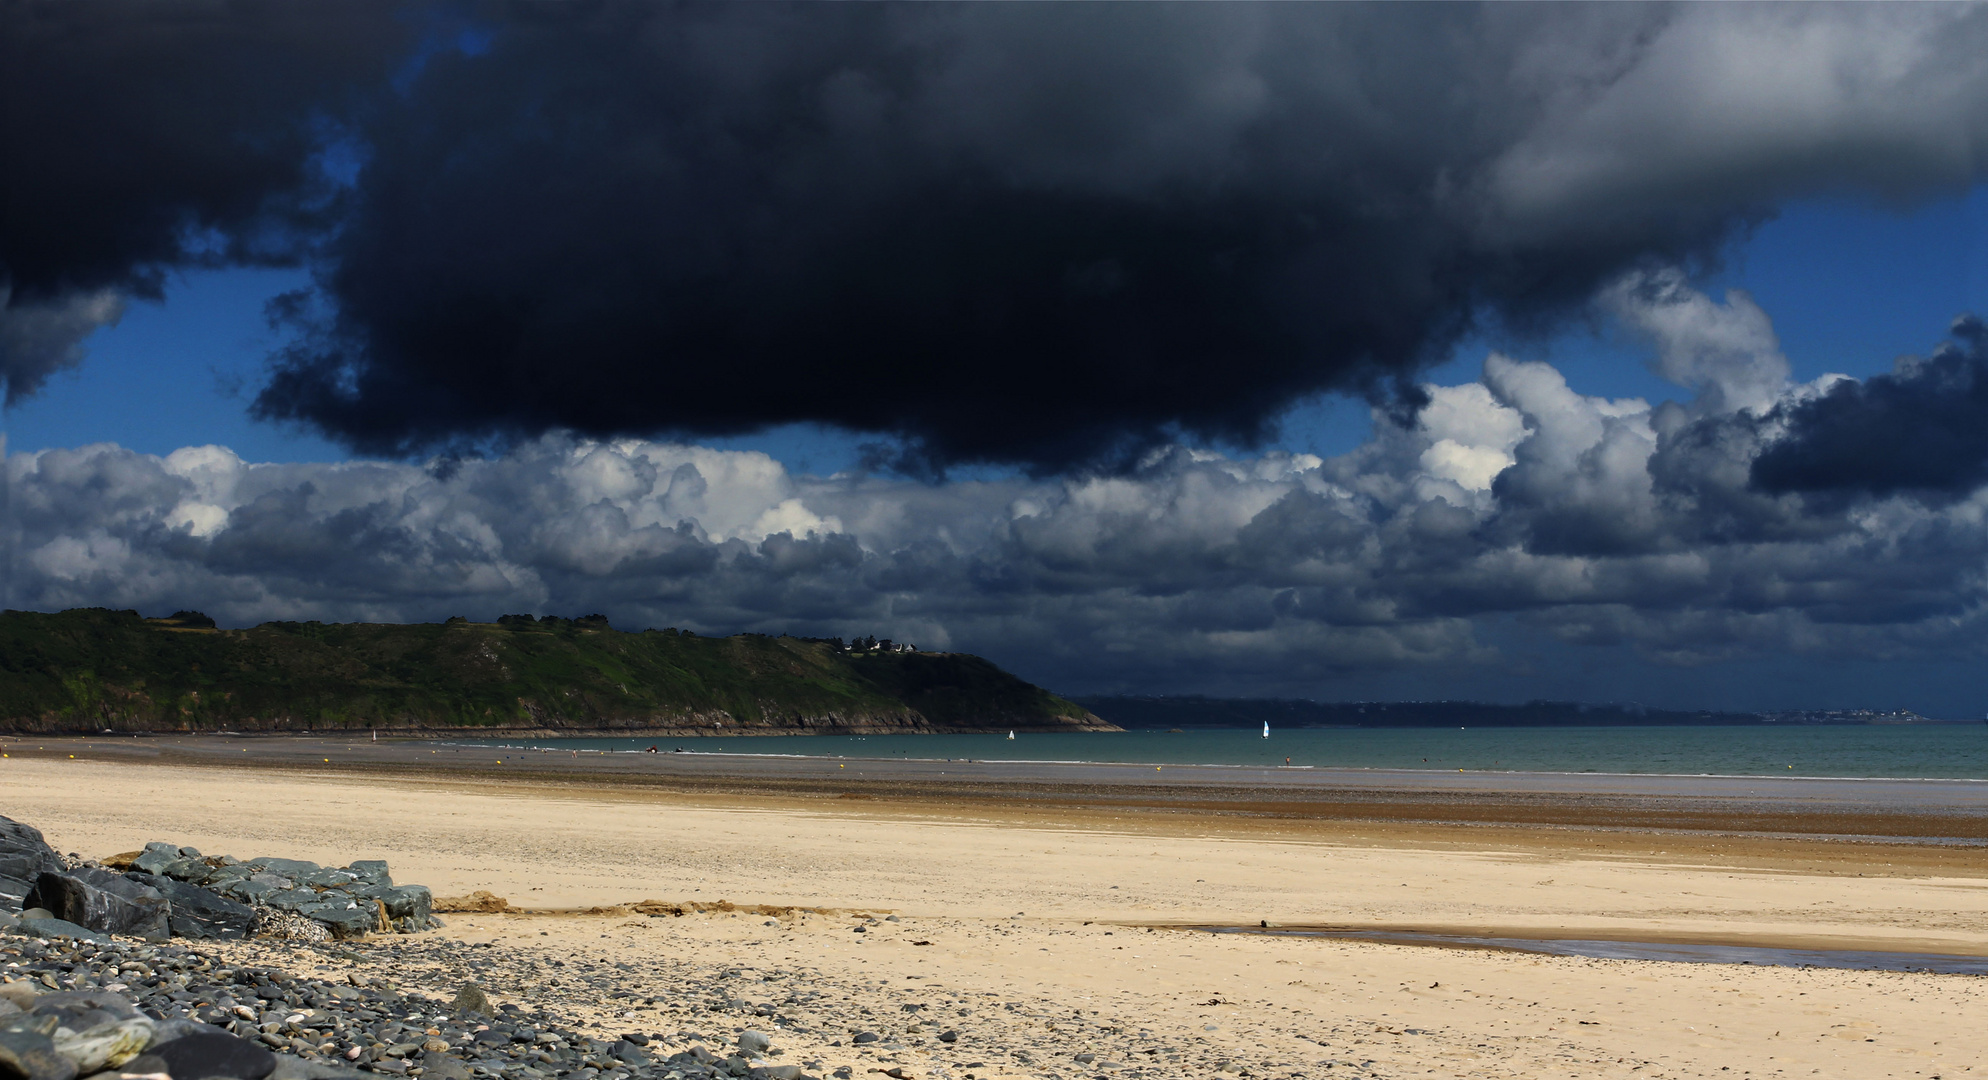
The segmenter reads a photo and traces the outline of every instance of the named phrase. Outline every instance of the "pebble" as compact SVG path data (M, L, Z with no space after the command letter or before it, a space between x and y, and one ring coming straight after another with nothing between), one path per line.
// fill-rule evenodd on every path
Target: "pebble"
M451 1002L393 989L382 979L335 982L257 965L238 965L195 948L133 940L47 940L0 931L0 1075L23 1074L29 1080L77 1080L108 1066L129 1074L196 1080L225 1076L248 1080L367 1080L378 1075L444 1080L819 1080L796 1065L754 1064L736 1055L722 1059L699 1044L660 1058L645 1049L649 1036L608 1041L590 1037L543 1012L491 1007L487 995L471 982ZM773 1049L770 1036L749 1030L738 1038L740 1049L757 1056ZM56 1013L84 1017L81 1031L56 1026Z

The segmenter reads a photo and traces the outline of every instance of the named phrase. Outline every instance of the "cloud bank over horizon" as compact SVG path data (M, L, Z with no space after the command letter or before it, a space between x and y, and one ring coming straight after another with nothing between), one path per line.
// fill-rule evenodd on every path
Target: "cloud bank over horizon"
M427 620L518 612L609 615L617 626L849 636L870 634L981 653L1062 691L1194 692L1338 696L1378 673L1460 692L1528 664L1534 638L1582 655L1679 672L1789 655L1824 661L1979 660L1984 650L1988 497L1977 434L1972 465L1912 483L1804 488L1803 455L1832 453L1847 408L1877 400L1882 418L1936 442L1942 416L1907 415L1963 377L1988 385L1979 322L1958 322L1954 341L1877 378L1792 384L1768 315L1740 292L1716 300L1663 271L1622 280L1604 298L1623 323L1648 335L1660 371L1691 391L1680 401L1613 400L1579 393L1551 365L1491 353L1477 382L1424 388L1430 401L1412 428L1377 423L1373 440L1339 458L1158 448L1122 474L927 483L871 474L799 475L765 454L647 441L547 436L486 460L253 465L218 447L190 447L160 458L106 445L9 455L11 607L197 607L233 626L270 619ZM1553 696L1556 673L1536 671L1526 696ZM1684 688L1660 704L1717 705ZM1750 705L1800 705L1768 695Z
M253 402L260 417L306 425L366 454L402 457L568 434L687 442L807 421L879 437L880 459L913 476L976 462L1019 466L1036 477L1126 467L1171 444L1257 448L1291 405L1328 392L1363 396L1402 420L1423 404L1421 373L1473 329L1539 334L1590 316L1592 298L1627 275L1715 264L1725 244L1792 199L1845 195L1909 204L1988 179L1988 7L1828 5L561 5L508 9L486 19L423 4L130 3L0 9L10 39L7 222L0 234L0 376L16 401L82 358L81 340L183 268L304 265L316 283L271 308L288 334Z

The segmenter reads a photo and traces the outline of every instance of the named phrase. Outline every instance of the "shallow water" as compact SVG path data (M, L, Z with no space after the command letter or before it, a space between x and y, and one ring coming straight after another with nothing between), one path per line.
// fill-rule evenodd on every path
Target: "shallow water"
M1268 740L1249 730L1154 731L999 735L802 736L463 740L547 748L640 751L656 745L660 751L820 757L1109 762L1180 765L1292 766L1387 769L1752 776L1872 777L1988 780L1988 724L1903 725L1410 729L1275 729Z
M1676 962L1895 971L1920 971L1948 974L1988 975L1988 958L1964 955L1851 950L1813 950L1686 943L1652 943L1598 939L1532 939L1512 937L1454 935L1406 931L1316 930L1243 927L1208 927L1209 932L1376 941L1398 944L1496 949L1553 955Z

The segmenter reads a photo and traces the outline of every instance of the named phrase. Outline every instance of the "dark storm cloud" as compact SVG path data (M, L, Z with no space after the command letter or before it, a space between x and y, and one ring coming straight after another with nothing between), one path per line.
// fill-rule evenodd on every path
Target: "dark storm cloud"
M217 55L141 45L178 7L107 29L59 8L27 8L75 40L50 80L94 78L68 116L87 130L98 112L138 131L165 159L125 172L140 191L104 204L70 252L51 228L6 238L18 304L154 286L189 219L218 237L214 259L279 258L313 209L337 218L316 249L319 290L279 309L299 335L255 403L260 416L310 423L366 452L402 453L564 429L591 436L730 433L811 420L896 438L906 469L1000 460L1037 469L1122 462L1174 436L1250 444L1296 399L1335 389L1413 405L1415 372L1480 318L1540 329L1631 265L1708 259L1722 239L1792 196L1851 189L1904 198L1971 181L1981 163L1954 148L1984 137L1987 10L1971 9L1244 5L572 5L495 8L469 48L429 47L408 66L421 15L380 22L373 8L316 39L283 33L346 8L250 8L279 27L268 50L251 22L212 37ZM343 122L365 163L343 194L315 186L308 119ZM103 41L126 41L168 76L131 79ZM54 192L61 171L27 181Z
M80 360L79 341L121 311L120 296L159 298L168 272L178 267L296 261L303 242L331 223L336 203L313 164L335 120L354 116L358 100L400 63L418 28L383 3L135 2L79 3L16 2L0 5L0 98L4 98L4 167L0 169L0 368L10 403L35 391L51 372Z
M1583 671L1697 667L1791 655L1833 665L1899 659L1969 663L1988 653L1986 488L1936 500L1762 492L1747 475L1778 422L1820 391L1791 384L1767 315L1737 293L1717 302L1658 274L1624 289L1618 314L1651 334L1668 371L1698 391L1682 403L1610 400L1577 393L1551 365L1490 355L1478 383L1424 387L1430 403L1410 426L1379 424L1371 441L1342 457L1224 455L1176 445L1116 474L935 484L865 475L798 476L764 454L641 441L547 437L444 471L406 462L253 465L218 447L187 448L161 459L106 445L9 456L13 564L6 604L47 610L90 603L160 612L196 607L233 626L273 618L437 620L458 614L605 612L618 625L890 638L981 653L1060 690L1335 695L1395 672L1397 692L1431 697L1508 678L1518 694L1571 694ZM1517 675L1540 644L1592 650L1537 677ZM1690 676L1664 676L1670 703L1704 705ZM1752 704L1784 705L1773 688L1755 688Z
M1778 418L1786 430L1755 458L1750 475L1755 486L1767 492L1843 493L1882 496L1905 492L1951 497L1966 495L1988 483L1988 328L1978 316L1958 318L1952 328L1953 342L1943 344L1926 357L1900 359L1893 372L1864 380L1842 379L1817 396L1785 406Z
M1473 152L1472 114L1376 62L1423 69L1453 52L1424 42L1471 35L1474 14L1430 11L1412 19L1235 9L748 6L580 8L544 22L506 24L486 54L437 58L398 108L375 125L356 216L336 244L324 285L337 314L287 357L257 405L265 416L309 420L369 451L401 452L453 436L568 428L591 435L656 432L729 433L787 421L821 421L907 439L909 463L1015 459L1048 468L1125 456L1180 428L1202 438L1252 441L1291 399L1322 388L1385 390L1459 330L1488 270L1430 204L1440 168ZM1312 85L1318 64L1346 67L1347 90ZM1588 283L1545 275L1540 290L1573 297Z

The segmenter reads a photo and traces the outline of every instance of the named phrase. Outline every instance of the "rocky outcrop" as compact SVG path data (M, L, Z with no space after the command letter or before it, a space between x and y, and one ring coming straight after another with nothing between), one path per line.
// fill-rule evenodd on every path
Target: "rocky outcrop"
M227 856L209 857L192 848L157 841L132 854L69 868L33 828L0 816L0 888L0 912L21 912L20 927L40 936L90 938L111 934L158 942L171 937L214 940L273 935L314 940L355 938L377 932L411 933L437 927L430 890L420 885L395 885L384 860L358 860L345 867L323 867L308 861L269 857L242 860Z

